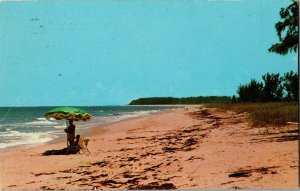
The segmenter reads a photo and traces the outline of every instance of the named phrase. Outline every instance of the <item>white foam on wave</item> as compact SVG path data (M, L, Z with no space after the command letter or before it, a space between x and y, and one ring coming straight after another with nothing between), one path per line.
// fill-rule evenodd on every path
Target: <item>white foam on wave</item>
M38 120L43 121L47 119L43 117L41 118L36 118L36 120Z
M121 115L118 117L122 119L131 118L143 116L149 115L155 113L159 111L157 110L149 110L147 111L139 111L131 112L127 112L122 115Z
M45 118L36 118L36 120L31 122L29 122L23 123L26 125L55 125L59 123L51 121L50 121Z
M17 136L21 136L22 133L17 131L5 131L7 132L2 132L0 133L0 137L10 137Z
M9 147L13 147L22 145L26 145L43 144L56 138L58 137L49 133L24 133L16 131L10 131L8 132L4 132L0 134L0 137L10 137L8 138L10 139L5 142L0 143L0 149L4 149Z
M66 127L66 125L56 125L54 126L53 127L53 128L58 129L65 129Z

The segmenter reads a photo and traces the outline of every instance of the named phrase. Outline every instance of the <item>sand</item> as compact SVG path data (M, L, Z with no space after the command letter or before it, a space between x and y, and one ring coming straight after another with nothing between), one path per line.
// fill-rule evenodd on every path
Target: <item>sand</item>
M252 127L246 120L246 113L237 114L231 111L204 108L200 106L190 106L187 108L177 109L159 114L127 120L101 126L93 129L87 137L90 139L89 149L92 153L88 155L83 153L74 155L46 156L40 154L46 150L53 149L60 149L66 147L66 141L62 142L1 153L0 174L0 188L4 190L15 190L26 189L30 190L43 189L106 189L238 189L265 189L270 188L279 189L288 188L293 189L299 187L298 162L298 127L296 123L281 127Z

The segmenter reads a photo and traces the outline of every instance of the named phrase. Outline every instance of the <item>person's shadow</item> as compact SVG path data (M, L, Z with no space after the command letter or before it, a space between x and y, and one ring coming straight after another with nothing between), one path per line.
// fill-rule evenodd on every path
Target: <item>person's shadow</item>
M77 145L70 145L67 147L62 149L56 150L52 149L54 150L48 150L43 153L42 154L46 156L51 155L65 155L76 154L80 151L79 150Z

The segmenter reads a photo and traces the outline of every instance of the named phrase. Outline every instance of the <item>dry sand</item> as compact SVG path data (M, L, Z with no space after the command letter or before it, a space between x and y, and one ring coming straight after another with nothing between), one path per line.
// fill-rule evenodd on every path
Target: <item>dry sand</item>
M280 189L285 188L299 188L298 161L298 126L293 124L282 127L252 127L245 121L246 113L239 114L229 111L189 106L189 109L178 109L157 115L153 115L119 122L95 128L90 136L89 148L92 154L82 154L59 156L41 156L42 151L53 149L60 149L65 147L65 142L52 144L7 152L0 154L0 188L4 190L37 189L151 189L223 189L244 188L251 189L274 188Z

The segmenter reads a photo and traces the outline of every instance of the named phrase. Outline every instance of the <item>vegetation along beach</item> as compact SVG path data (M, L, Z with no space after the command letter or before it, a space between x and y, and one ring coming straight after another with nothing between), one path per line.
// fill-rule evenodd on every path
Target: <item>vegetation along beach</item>
M0 190L158 190L191 189L199 190L222 189L299 189L299 103L298 44L299 6L296 0L242 1L205 0L197 1L112 1L108 0L98 1L0 0L0 67Z

